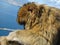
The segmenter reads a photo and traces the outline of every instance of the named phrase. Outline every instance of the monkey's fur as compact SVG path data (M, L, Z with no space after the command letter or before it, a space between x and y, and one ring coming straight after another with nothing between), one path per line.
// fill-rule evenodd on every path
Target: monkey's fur
M34 3L29 3L27 4L26 4L22 7L19 9L18 14L18 19L17 20L19 24L23 24L25 27L25 29L23 30L19 30L11 33L7 36L7 40L14 40L20 42L21 44L28 45L59 45L59 41L60 39L58 38L59 36L60 28L59 30L60 26L60 9L54 8L55 7L51 7L44 5L37 5Z

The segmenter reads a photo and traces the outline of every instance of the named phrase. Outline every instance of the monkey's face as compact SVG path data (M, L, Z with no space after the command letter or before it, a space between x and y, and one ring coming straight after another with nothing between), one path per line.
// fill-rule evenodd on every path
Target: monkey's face
M23 8L22 6L18 12L18 19L17 19L19 24L24 24L25 25L28 20L28 19L32 18L33 19L34 18L34 15L37 11L36 12L37 8L35 4L27 4L23 6ZM32 16L33 16L33 17L32 17Z
M21 24L25 24L27 20L27 16L28 14L26 9L22 8L21 8L18 13L18 23Z

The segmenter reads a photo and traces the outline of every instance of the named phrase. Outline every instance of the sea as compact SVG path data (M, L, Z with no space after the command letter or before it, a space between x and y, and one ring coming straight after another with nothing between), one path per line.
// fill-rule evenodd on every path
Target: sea
M16 20L17 16L4 15L1 15L0 18L0 36L6 36L11 32L13 31L11 30L19 30L17 29L23 30L24 26L19 24L18 23Z
M23 30L24 26L19 24L18 23L16 20L16 16L6 16L5 14L4 19L1 15L0 18L0 36L6 36L11 32L13 31L11 30L20 30L18 29ZM7 17L8 17L8 18L7 19Z
M9 4L5 2L2 2L1 0L0 5L0 36L5 36L9 35L10 32L13 32L9 30L11 29L15 30L18 29L23 30L23 27L25 26L18 24L17 19L17 14L20 7Z
M17 17L17 16L5 15L0 15L0 36L6 36L11 32L13 32L9 30L19 30L17 29L23 30L24 26L17 23L19 22L16 21Z

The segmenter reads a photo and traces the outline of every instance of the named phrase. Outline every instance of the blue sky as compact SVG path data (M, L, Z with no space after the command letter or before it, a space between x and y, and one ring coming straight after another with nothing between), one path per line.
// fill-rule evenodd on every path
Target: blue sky
M23 29L23 26L18 24L16 20L17 20L17 13L20 7L18 6L16 6L12 4L10 4L4 0L0 0L0 28L4 28L15 29Z
M0 0L1 1L8 3L12 5L18 6L22 6L24 3L31 2L35 2L41 4L47 4L47 5L55 7L60 8L60 0Z
M58 8L60 8L60 0L30 0L28 1L35 2L41 4L46 4L46 5Z
M60 0L0 0L0 28L7 28L11 29L9 28L14 29L23 29L23 25L19 25L16 20L17 16L17 13L19 9L24 3L31 2L35 2L39 4L45 4L53 7L60 8Z

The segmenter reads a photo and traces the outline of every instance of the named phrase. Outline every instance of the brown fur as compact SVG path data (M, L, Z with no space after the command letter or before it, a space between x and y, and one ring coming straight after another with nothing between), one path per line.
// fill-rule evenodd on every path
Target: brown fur
M56 20L57 20L56 18L57 18L57 16L59 16L60 17L60 13L59 12L60 12L60 10L56 8L53 8L53 7L49 7L45 5L39 5L37 6L36 4L32 3L25 4L23 7L20 8L18 12L18 19L17 19L19 24L21 24L22 23L25 26L25 29L30 29L36 26L35 25L39 24L39 23L42 23L42 28L44 25L47 25L45 27L47 26L48 27L49 24L53 24L54 23L55 26L57 24L58 25L58 20L56 24ZM58 15L57 15L58 14ZM59 20L59 19L58 19ZM46 24L47 23L47 24ZM60 24L59 25L60 25Z
M25 25L25 29L29 29L33 27L31 27L33 22L34 24L37 16L38 18L37 14L38 16L38 12L39 14L37 6L33 3L32 4L30 3L31 4L27 4L20 8L20 10L18 12L18 22L19 24L23 23Z
M44 35L46 32L49 32L49 34L51 34L51 36L55 35L56 36L59 31L59 28L60 28L60 13L59 12L60 12L60 9L57 9L58 8L50 7L45 5L37 5L33 3L27 4L20 9L18 13L18 21L21 24L21 22L25 22L24 26L25 25L25 29L29 29L32 30L32 32L35 32L36 31L36 34L39 30L42 30L43 32L45 32L44 34L42 32L39 32L39 33L42 33L42 34L39 35ZM53 38L48 37L48 38L46 37L45 39L47 38L49 40L49 38L50 38L50 41L54 42L52 40ZM47 33L47 35L45 35L46 36L48 35L48 33ZM32 12L30 10L32 10ZM24 14L26 12L26 14ZM22 15L23 13L24 15ZM30 9L30 10L27 9ZM54 43L55 44L56 42ZM31 6L31 5L33 5ZM25 11L25 10L27 10ZM30 13L28 14L28 13ZM37 26L37 25L39 25ZM37 29L37 28L39 28ZM22 13L21 13L22 12ZM24 19L24 20L23 19ZM22 20L23 20L23 21ZM36 31L37 30L37 31ZM28 32L29 33L29 32ZM44 36L43 36L44 37Z

